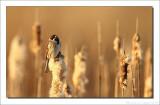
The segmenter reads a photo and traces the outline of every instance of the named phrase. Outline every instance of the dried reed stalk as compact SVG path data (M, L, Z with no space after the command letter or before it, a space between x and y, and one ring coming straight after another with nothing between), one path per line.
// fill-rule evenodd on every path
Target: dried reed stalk
M144 81L145 81L144 84L144 97L152 97L152 57L151 50L149 49L147 49L145 56L145 66Z
M116 54L116 58L117 62L115 72L115 89L114 96L117 97L118 97L118 83L119 81L118 80L119 76L118 78L119 70L119 62L120 58L119 60L121 46L121 39L119 35L119 24L118 20L116 26L116 30L117 36L115 38L113 43L114 45L113 49L115 50Z
M65 94L63 90L64 85L65 81L65 73L67 69L66 65L62 57L60 57L58 61L55 61L52 57L49 61L49 68L52 72L52 82L49 94L50 94L50 97L65 97Z
M87 64L86 59L87 61L87 56L85 51L81 50L81 51L77 53L74 57L75 62L74 63L74 70L72 80L74 85L75 93L74 91L74 96L77 97L83 93L85 92L85 86L88 82L88 79L86 77L86 68Z
M102 69L103 64L102 66L103 63L102 58L103 60L102 51L102 46L101 33L101 28L99 20L97 23L97 27L98 35L97 33L98 39L98 62L99 76L99 97L101 97L101 91L102 91L101 86L102 80L101 82L102 75L101 73Z
M133 46L132 51L132 58L133 58L132 62L133 68L133 72L135 72L135 79L137 74L138 76L138 84L137 82L138 90L138 97L140 97L140 89L141 91L140 82L140 74L141 76L140 71L140 65L141 61L140 63L142 56L141 46L140 42L140 40L141 42L140 37L138 33L138 20L137 18L136 27L136 32L133 37L132 42L132 48Z
M23 97L24 95L24 88L25 84L23 83L24 81L25 74L25 70L26 54L26 45L23 37L18 35L16 35L13 39L11 43L11 44L8 61L9 65L9 87L7 87L9 90L9 97Z
M35 71L36 69L35 74L36 81L37 87L36 91L37 89L37 97L41 97L41 86L42 82L41 84L42 80L42 61L41 52L42 54L41 49L41 41L42 43L41 34L41 26L37 21L33 26L32 28L33 32L33 38L31 43L31 47L33 54L34 52L35 58Z
M131 63L131 65L132 69L131 67L132 75L132 97L136 96L135 95L135 79L133 75L133 68Z

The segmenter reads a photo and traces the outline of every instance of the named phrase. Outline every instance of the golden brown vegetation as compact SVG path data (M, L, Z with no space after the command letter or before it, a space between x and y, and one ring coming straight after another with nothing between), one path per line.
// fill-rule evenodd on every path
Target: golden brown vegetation
M10 31L8 27L7 42L7 97L152 97L153 95L152 82L153 78L152 73L152 54L151 49L147 50L152 42L151 37L152 27L145 22L152 19L141 16L139 25L140 27L138 32L138 18L136 25L136 32L133 36L133 31L131 26L126 26L127 22L125 21L130 21L130 24L135 23L125 17L119 18L121 23L121 27L119 27L119 22L116 23L116 31L114 31L112 26L118 17L115 19L106 18L109 16L104 14L105 18L100 19L99 15L103 16L100 11L106 7L97 9L96 8L97 14L92 13L88 8L83 10L85 7L77 9L79 11L90 11L91 15L87 12L83 14L87 15L90 19L90 20L83 18L83 16L79 16L76 12L74 13L70 8L64 7L60 7L58 8L50 9L55 12L61 10L65 10L57 13L58 16L54 15L49 18L43 16L38 20L42 23L36 22L33 26L33 21L23 22L26 24L24 34L24 38L20 36L11 37ZM43 46L46 44L50 35L55 33L59 33L58 34L62 43L62 51L65 57L61 58L57 61L51 58L49 63L49 68L51 72L47 73L48 74L44 73L45 65L45 54L46 47ZM122 32L127 32L125 48L124 54L121 47L122 43L121 39L122 35ZM150 30L148 34L144 30L148 28ZM66 20L62 18L66 12ZM27 48L31 48L31 52L27 52ZM88 48L84 50L83 44ZM45 14L43 10L41 13ZM76 17L69 17L73 15ZM147 20L143 20L142 17L146 19ZM8 24L12 25L9 21ZM145 55L144 59L141 58ZM115 11L119 11L116 8ZM135 17L131 18L135 20ZM122 21L122 18L126 19ZM116 33L116 36L112 34ZM133 55L131 57L127 55ZM62 13L63 15L58 15ZM8 19L11 21L13 19ZM97 22L98 18L100 20ZM143 37L146 35L148 37Z

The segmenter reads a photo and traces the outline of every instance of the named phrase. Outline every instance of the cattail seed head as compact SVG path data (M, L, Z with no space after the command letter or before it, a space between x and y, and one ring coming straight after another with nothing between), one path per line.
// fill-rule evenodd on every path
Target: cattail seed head
M9 65L9 76L8 74L9 78L9 97L23 97L24 92L22 87L24 86L23 82L25 75L25 65L27 52L26 54L26 44L24 38L24 37L17 35L13 38L13 39L11 43L11 45L9 55L8 61Z
M137 63L140 59L141 61L142 55L142 54L140 42L141 41L140 38L139 34L135 33L133 37L132 44L133 47L132 52L132 58L133 58L132 62L135 63Z
M37 23L35 23L32 28L33 32L33 37L31 45L32 44L31 48L32 46L31 50L32 48L33 53L37 54L40 49L41 45L41 40L42 42L41 35L41 24Z
M88 78L87 80L85 73L86 73L86 59L87 61L86 53L83 51L79 52L74 56L75 61L74 66L74 70L73 77L72 78L75 89L78 93L79 94L86 92L85 91L85 86L88 82Z
M113 44L114 42L114 47L113 48L116 52L117 53L121 52L120 51L121 45L121 40L120 36L116 36L116 39L115 37Z
M60 57L58 61L55 61L52 57L49 62L49 67L52 72L52 82L50 92L50 97L65 97L65 93L63 92L63 88L65 77L64 73L67 69L66 65L63 59L61 58Z
M120 81L119 79L120 83L120 87L124 89L127 87L127 77L128 69L127 69L130 61L131 61L130 57L129 57L125 55L123 55L120 60Z

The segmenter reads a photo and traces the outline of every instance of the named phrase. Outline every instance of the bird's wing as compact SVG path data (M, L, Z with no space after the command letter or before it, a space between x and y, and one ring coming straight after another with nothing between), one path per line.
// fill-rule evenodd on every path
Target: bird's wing
M49 59L47 59L45 67L45 73L48 73L49 69L48 68Z
M46 63L45 68L45 72L46 74L49 70L48 69L49 58L48 57L48 49L47 47L45 58ZM48 42L47 45L48 47Z

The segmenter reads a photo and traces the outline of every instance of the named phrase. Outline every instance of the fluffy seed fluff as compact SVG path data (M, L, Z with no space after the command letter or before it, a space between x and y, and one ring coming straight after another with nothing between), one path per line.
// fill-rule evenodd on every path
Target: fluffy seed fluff
M22 97L23 93L23 88L22 90L24 76L25 74L25 69L26 53L26 45L23 37L18 35L14 37L11 43L11 44L8 61L9 61L9 97Z
M86 73L86 62L87 58L86 56L86 52L80 51L82 52L78 52L74 57L75 62L74 65L74 71L72 79L74 86L75 90L75 94L77 95L81 94L85 92L85 86L88 82L88 78L87 80L85 73Z
M121 40L120 36L116 36L113 43L114 45L113 49L117 52L115 53L119 53L120 52L121 44Z
M124 89L127 87L127 78L128 68L127 70L130 60L131 62L131 58L129 56L123 55L120 60L120 81L119 79L120 83L120 87Z
M52 72L52 82L50 92L50 97L65 97L65 93L63 91L63 86L65 81L65 77L64 73L67 69L66 65L63 59L64 58L59 58L58 62L57 60L56 62L52 57L49 62L49 68Z
M141 41L139 34L135 33L133 37L132 44L132 49L133 47L132 52L132 62L134 63L138 63L138 61L142 58L142 54L140 41Z

